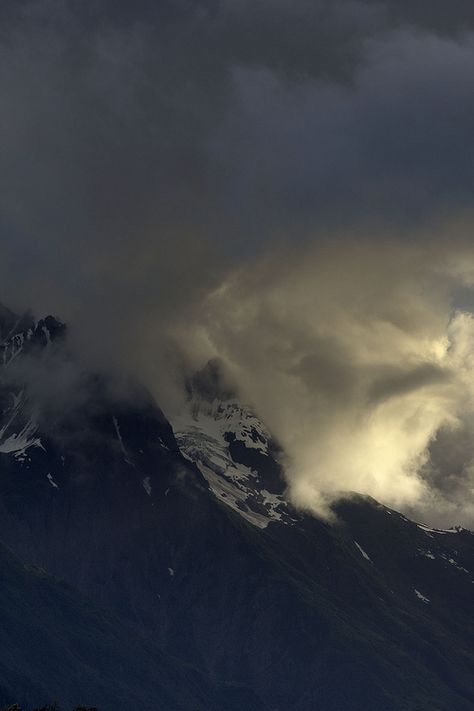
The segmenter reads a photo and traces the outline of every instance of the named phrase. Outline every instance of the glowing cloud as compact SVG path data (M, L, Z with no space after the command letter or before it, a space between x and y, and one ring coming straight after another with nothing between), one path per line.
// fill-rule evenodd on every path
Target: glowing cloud
M452 297L456 287L470 285L474 253L458 246L449 252L440 246L356 242L332 247L326 245L264 261L238 271L206 299L198 332L201 351L205 341L209 352L224 359L246 396L278 437L289 457L286 467L292 497L298 505L324 513L327 499L345 489L369 494L389 505L422 511L426 516L470 518L470 501L458 499L459 489L441 492L430 476L435 464L430 448L439 433L456 433L469 427L474 414L474 318L469 312L457 309ZM465 451L463 482L472 488L473 448Z

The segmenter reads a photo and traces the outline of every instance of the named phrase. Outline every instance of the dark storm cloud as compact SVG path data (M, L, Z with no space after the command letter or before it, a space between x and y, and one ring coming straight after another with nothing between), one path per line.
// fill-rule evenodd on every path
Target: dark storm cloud
M0 122L2 157L0 180L2 214L3 298L34 305L35 309L58 312L88 334L88 347L103 349L105 331L107 358L120 351L135 352L145 333L163 323L168 312L176 315L212 283L217 251L206 246L212 221L203 138L208 133L214 99L205 86L180 75L178 52L167 61L164 47L156 46L147 28L116 29L102 26L87 34L68 16L37 16L31 12L21 25L14 25L1 44L0 80L3 101Z
M412 26L433 31L442 35L456 35L474 27L474 9L472 3L467 0L455 0L448 5L444 0L432 0L428 5L422 0L387 0L383 3L386 13L386 19L389 25ZM380 5L379 0L366 0L369 6Z
M268 218L260 208L263 203L288 231L292 225L379 220L388 224L393 220L405 225L467 208L471 205L474 168L471 128L474 117L474 102L471 88L474 75L474 43L471 35L458 43L432 36L404 32L367 43L365 60L359 67L351 86L313 81L289 85L266 70L252 71L240 69L235 72L234 110L217 143L216 151L235 166L232 177L234 202L260 229Z
M26 19L44 25L60 27L62 32L128 31L132 27L146 27L153 35L153 39L168 53L167 60L172 60L172 54L179 54L181 67L188 73L197 75L204 70L214 77L233 64L264 66L276 69L284 74L303 75L350 75L360 50L361 40L380 28L385 12L384 7L377 4L371 6L357 0L341 0L336 3L325 0L276 0L272 2L243 0L197 1L167 0L157 3L152 0L139 0L135 2L109 0L90 4L65 0L41 0L34 2L21 2L3 11L14 26L20 26Z
M6 258L17 257L21 264L27 250L36 266L45 268L61 283L61 265L69 260L92 274L79 274L77 289L91 282L104 263L133 265L143 245L156 244L165 264L197 237L230 254L251 249L292 226L294 234L337 219L425 219L434 209L449 211L470 203L474 163L469 141L473 110L471 83L474 66L473 38L419 34L409 28L394 33L389 7L379 3L307 1L191 3L187 2L95 4L45 0L18 4L4 22L0 36L0 59L2 167L0 173L3 242L8 244ZM203 268L193 263L195 275Z
M168 322L193 305L233 265L239 252L251 249L253 235L245 236L235 215L240 201L233 196L234 174L243 168L215 151L215 136L226 130L235 92L234 66L269 66L286 80L307 76L341 76L361 52L361 38L373 27L375 14L347 1L332 8L324 3L278 3L271 8L265 3L159 3L120 4L98 3L92 8L81 3L46 0L5 7L0 37L0 82L2 101L0 120L1 163L0 174L2 297L16 307L34 305L36 310L59 312L64 318L89 331L88 348L101 341L105 325L110 343L107 356L140 351L158 322L164 331ZM250 217L254 207L244 205L243 218Z

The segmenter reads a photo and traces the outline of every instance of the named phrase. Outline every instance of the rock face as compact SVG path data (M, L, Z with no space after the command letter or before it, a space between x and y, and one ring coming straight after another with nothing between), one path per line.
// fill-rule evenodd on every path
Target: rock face
M11 319L0 331L3 335L0 438L0 537L23 559L68 582L146 642L160 648L157 670L170 655L199 670L210 700L201 706L213 709L224 682L228 693L221 710L229 711L236 702L250 711L379 710L466 711L474 707L474 632L471 613L474 600L474 535L462 529L439 531L421 526L368 498L353 496L337 504L338 524L330 525L294 510L286 500L278 446L253 411L239 402L214 363L189 380L187 409L170 424L148 394L136 385L81 371L67 348L67 332L61 323L50 317L38 322ZM100 711L115 711L114 698L104 698ZM160 693L145 678L143 685L150 698Z

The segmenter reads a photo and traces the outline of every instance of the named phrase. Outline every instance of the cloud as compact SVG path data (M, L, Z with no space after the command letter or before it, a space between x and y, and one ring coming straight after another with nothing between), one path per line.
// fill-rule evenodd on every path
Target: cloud
M223 163L234 165L224 195L240 227L258 239L270 228L295 235L314 226L338 224L344 228L360 222L410 226L470 208L474 164L470 136L474 105L470 89L474 68L474 43L472 34L466 34L456 40L410 30L400 30L366 40L364 55L355 67L352 82L345 84L309 77L298 82L288 82L267 67L251 68L241 66L234 68L232 110L214 140L215 152Z
M263 259L234 273L205 302L196 338L206 338L210 355L222 358L245 394L278 438L289 456L287 467L291 494L297 504L325 514L327 498L347 489L368 494L384 502L442 523L448 518L472 524L473 504L464 494L474 488L472 447L466 447L459 474L459 443L464 442L474 423L474 315L456 309L452 294L460 279L472 288L473 250L457 245L448 249L440 243L425 245L359 239L314 247ZM452 488L446 485L452 476L462 477L462 485ZM450 440L458 444L450 453ZM441 440L446 446L439 452Z
M464 245L472 233L474 13L470 4L457 0L444 20L440 1L427 13L419 2L308 1L134 2L75 3L70 0L30 0L1 8L0 61L0 152L0 300L17 309L32 307L37 314L56 313L69 323L74 346L94 365L130 372L150 385L165 410L174 406L179 370L213 355L222 356L290 452L292 491L297 500L321 509L321 491L353 487L407 508L428 501L434 516L469 516L465 503L471 486L470 419L470 359L461 343L470 343L472 298L472 254ZM453 233L465 237L450 249L440 247ZM446 462L447 441L453 443L453 465Z
M433 213L451 214L470 206L473 164L470 135L474 105L470 89L474 63L472 35L428 34L389 17L388 6L373 2L231 2L188 4L139 2L132 13L129 3L98 3L93 11L67 0L34 1L15 4L6 14L0 41L0 86L2 92L0 194L0 266L4 301L62 314L69 322L110 323L111 354L127 349L122 328L147 332L150 321L165 323L175 310L187 309L241 260L273 248L275 241L299 243L323 226L369 222L404 224L433 219Z

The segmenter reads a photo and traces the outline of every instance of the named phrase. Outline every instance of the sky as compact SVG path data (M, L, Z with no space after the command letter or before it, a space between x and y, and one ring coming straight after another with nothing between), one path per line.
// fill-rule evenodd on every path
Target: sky
M362 0L207 0L131 1L19 0L0 7L0 301L18 311L30 307L39 315L52 312L67 321L82 358L100 367L128 370L146 383L167 413L179 405L178 375L183 368L200 367L209 357L221 357L245 398L252 402L286 450L290 494L298 504L324 514L327 498L345 489L360 491L432 523L474 525L474 431L473 347L474 273L473 227L474 6L466 0L422 2Z

